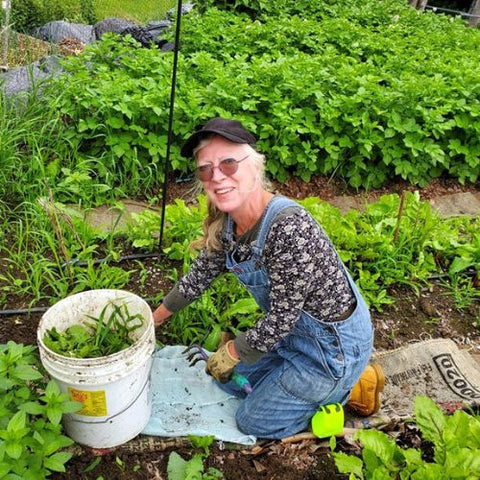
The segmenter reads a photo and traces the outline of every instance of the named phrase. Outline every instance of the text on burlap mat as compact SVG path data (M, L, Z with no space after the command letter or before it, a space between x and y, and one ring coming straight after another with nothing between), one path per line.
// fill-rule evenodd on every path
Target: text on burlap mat
M476 361L468 352L459 349L453 341L446 339L434 339L413 344L391 351L377 353L371 358L371 363L378 363L382 366L385 376L385 388L380 397L382 405L380 411L376 414L366 418L356 417L350 412L346 412L346 427L367 428L379 426L395 421L413 417L415 396L426 395L438 404L449 403L461 403L467 406L480 406L480 370Z

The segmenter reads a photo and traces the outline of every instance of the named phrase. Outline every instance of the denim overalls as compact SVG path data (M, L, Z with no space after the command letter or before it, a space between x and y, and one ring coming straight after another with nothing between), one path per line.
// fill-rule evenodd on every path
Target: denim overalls
M232 382L218 385L225 391L244 398L236 414L237 427L243 432L262 438L283 438L306 429L312 416L320 405L338 402L345 403L353 386L367 365L373 347L373 330L368 309L347 270L343 267L358 304L347 319L330 323L321 321L303 311L291 332L274 346L272 350L251 366L240 361L235 370L248 378L254 390L248 397ZM236 263L231 252L227 254L226 266L252 294L263 311L269 312L269 276L261 260L261 255L271 223L278 213L285 208L298 204L282 196L274 196L265 211L256 244L252 249L252 255L247 261ZM229 215L225 232L226 238L231 239L233 235L233 224Z

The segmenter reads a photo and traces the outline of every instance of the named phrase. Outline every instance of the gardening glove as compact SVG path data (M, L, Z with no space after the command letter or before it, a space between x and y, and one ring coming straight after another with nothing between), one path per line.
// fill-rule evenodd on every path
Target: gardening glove
M232 339L222 346L208 358L206 366L206 372L212 376L218 381L222 383L228 382L233 372L235 366L240 362L239 358L235 358L231 348L235 352Z

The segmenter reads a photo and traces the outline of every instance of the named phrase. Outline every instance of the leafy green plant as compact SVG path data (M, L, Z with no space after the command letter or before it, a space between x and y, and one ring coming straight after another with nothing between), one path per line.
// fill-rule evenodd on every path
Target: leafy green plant
M433 462L426 461L422 456L422 452L414 448L404 449L396 445L395 441L381 431L365 430L359 432L358 437L363 447L361 459L341 452L332 452L338 470L342 473L350 473L350 479L390 479L445 480L455 478L469 480L474 480L480 476L480 421L478 417L459 410L450 416L444 415L438 406L428 397L420 396L415 399L415 421L424 439L432 443L434 448ZM334 438L330 445L335 448Z
M204 452L193 455L191 459L185 460L176 452L170 452L167 468L168 480L223 480L225 475L217 469L211 467L205 472L203 460L210 455L209 447L214 440L213 436L200 437L190 435L189 438L194 448L202 448Z
M158 234L160 227L160 217L159 213L147 209L140 213L132 213L132 219L128 225L128 237L132 244L132 246L140 250L153 251L158 244Z
M36 480L49 477L52 472L64 472L66 464L73 454L61 450L73 444L73 441L61 433L61 419L63 414L78 411L81 407L81 403L69 401L68 396L62 393L55 381L51 380L45 385L44 376L40 371L38 357L33 346L26 346L10 341L0 348L0 477L13 480Z
M209 447L211 446L215 439L216 438L212 435L205 436L189 435L188 438L191 444L194 448L199 448L203 449L204 456L207 457L210 455L210 451Z
M167 246L164 250L167 255L172 259L184 261L184 272L198 252L192 251L189 247L191 242L201 236L202 232L202 224L207 212L207 203L205 194L198 197L198 205L187 206L185 201L178 199L172 204L167 206L166 215L168 224L165 233L165 243Z
M480 290L474 284L472 278L455 275L450 278L450 280L441 282L448 290L448 295L451 295L454 300L456 306L460 309L466 308L472 305L476 301L480 301Z
M76 78L58 80L65 89L57 107L70 127L70 139L83 154L83 159L95 159L89 166L88 176L94 176L99 185L108 185L111 189L111 195L140 194L157 186L162 174L159 168L166 153L166 132L165 128L168 112L169 90L156 82L159 78L166 88L170 70L169 61L155 49L140 48L139 44L128 36L120 40L111 34L105 34L102 39L86 51L85 56L70 59L63 65ZM76 173L73 169L68 172L69 177ZM87 172L83 171L84 181Z
M475 232L466 244L459 244L456 249L456 255L450 265L448 273L454 275L471 267L475 267L480 274L480 233Z
M261 315L261 311L256 302L232 274L227 274L216 279L205 293L190 305L175 314L174 321L168 323L165 327L164 334L172 341L187 345L194 343L201 343L207 350L214 351L218 345L220 340L221 331L231 331L235 333L253 326Z
M96 456L94 460L83 470L84 473L88 473L93 471L101 462L102 460L102 456Z
M127 284L133 270L126 270L120 266L110 265L106 262L103 262L99 265L96 264L94 259L88 259L86 267L74 267L74 286L70 293L75 293L89 289L114 288L120 289Z
M131 315L126 304L118 305L111 303L107 303L98 317L86 316L94 322L86 322L82 324L74 324L61 333L54 327L46 331L43 338L44 345L53 351L63 356L79 358L96 358L114 354L131 346L135 340L131 334L143 325L144 320L140 313ZM107 318L107 310L111 311Z
M435 260L433 241L442 227L440 219L431 209L429 203L420 201L418 194L407 193L402 206L399 195L388 195L381 197L379 201L365 206L365 211L351 211L343 216L336 208L312 198L301 202L318 220L330 237L337 248L342 259L353 274L369 304L378 309L392 301L388 293L388 287L394 284L406 284L415 289L420 285L427 282L430 275L438 269Z

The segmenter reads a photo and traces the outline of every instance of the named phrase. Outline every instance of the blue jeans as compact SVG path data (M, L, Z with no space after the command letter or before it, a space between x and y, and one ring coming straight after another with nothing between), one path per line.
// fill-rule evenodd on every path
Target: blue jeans
M252 366L240 362L235 370L248 378L253 388L252 393L248 396L232 382L218 384L223 390L244 399L236 412L237 426L242 432L262 438L278 439L287 437L307 428L313 415L320 405L339 402L343 404L347 401L351 390L368 363L373 345L373 331L367 308L361 301L351 316L346 320L333 323L325 323L315 319L304 313L291 333L278 343L276 347Z

